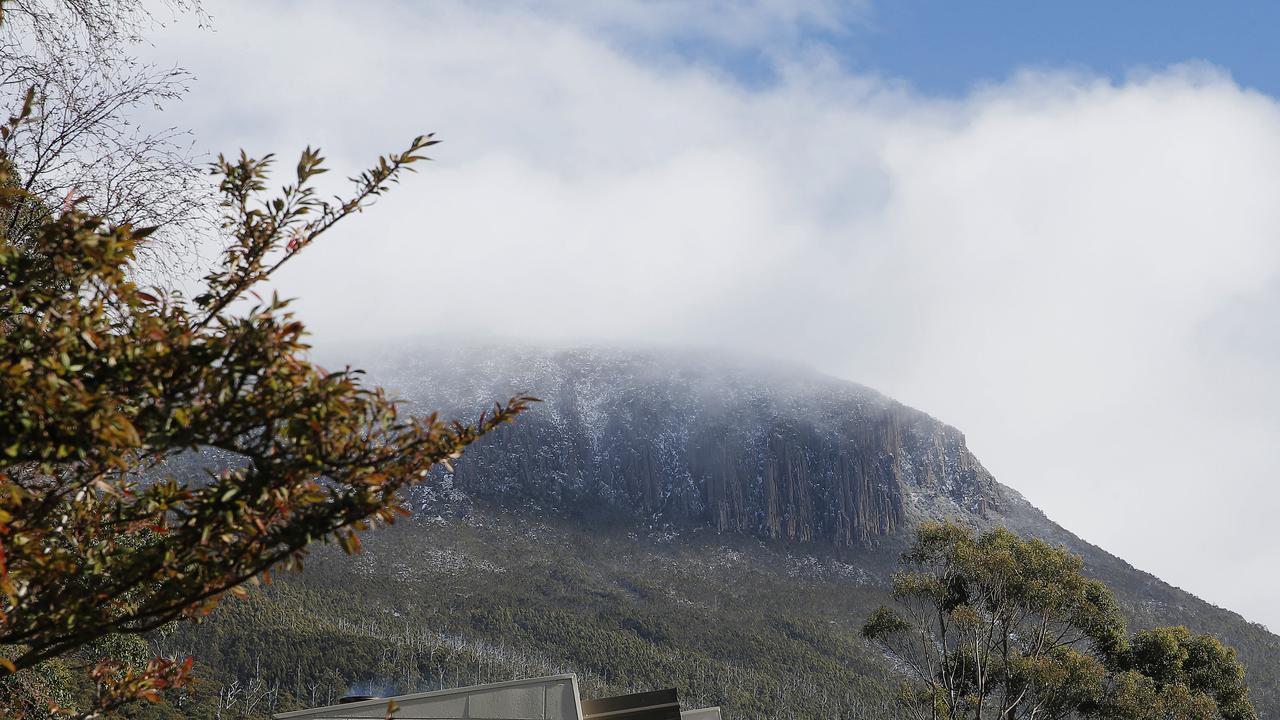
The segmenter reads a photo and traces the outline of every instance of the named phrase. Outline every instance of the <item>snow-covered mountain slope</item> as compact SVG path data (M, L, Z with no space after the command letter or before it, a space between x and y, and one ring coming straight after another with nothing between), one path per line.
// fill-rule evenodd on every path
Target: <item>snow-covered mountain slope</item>
M1183 624L1216 634L1241 649L1260 708L1280 706L1280 638L1232 613L1204 602L1083 541L1049 519L1014 490L997 482L968 449L962 432L868 388L792 366L770 364L689 351L594 349L556 350L495 344L458 347L417 342L371 348L341 356L402 397L409 413L440 411L465 420L512 394L530 393L544 400L530 412L467 451L452 473L416 497L423 510L446 497L578 519L587 525L617 520L653 532L707 531L811 547L814 553L876 555L881 577L920 520L950 518L980 527L1001 525L1063 545L1084 557L1088 570L1114 588L1136 626Z
M867 544L925 518L962 517L983 525L998 517L1001 507L1022 502L1014 492L997 484L966 447L963 433L869 389L797 368L727 361L702 354L595 350L553 351L503 348L477 348L439 352L421 348L406 348L367 359L370 374L405 398L412 409L443 409L464 417L515 393L528 392L544 400L516 423L467 453L452 480L458 490L482 498L530 501L546 508L575 512L623 511L655 524L708 524L719 530L804 541L830 541L840 545Z

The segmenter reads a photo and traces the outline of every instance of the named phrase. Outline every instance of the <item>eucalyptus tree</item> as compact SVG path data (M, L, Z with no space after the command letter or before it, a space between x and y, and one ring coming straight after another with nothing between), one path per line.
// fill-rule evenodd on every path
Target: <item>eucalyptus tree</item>
M1064 549L999 528L979 535L955 524L925 524L902 559L903 569L892 578L897 609L881 607L865 622L863 635L881 646L909 678L899 693L904 707L916 717L938 720L1109 718L1117 720L1252 720L1257 717L1248 699L1243 670L1232 651L1210 636L1193 634L1183 628L1161 628L1128 638L1122 613L1108 587L1083 575L1083 560Z

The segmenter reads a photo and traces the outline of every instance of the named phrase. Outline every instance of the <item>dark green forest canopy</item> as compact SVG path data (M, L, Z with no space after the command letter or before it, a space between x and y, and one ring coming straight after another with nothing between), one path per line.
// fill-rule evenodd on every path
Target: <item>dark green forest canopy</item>
M348 692L402 693L562 672L578 672L585 696L600 696L668 686L677 687L689 706L721 705L730 718L775 718L781 706L802 717L908 718L894 691L903 678L860 634L864 619L889 598L883 582L897 566L900 547L856 548L764 542L707 529L672 533L615 521L589 522L535 512L478 507L414 519L371 537L355 563L330 550L311 558L304 574L283 576L243 601L232 602L198 626L188 626L153 640L165 653L194 653L204 661L196 669L204 680L182 706L216 708L220 688L259 688L253 716L323 704ZM1124 614L1141 627L1153 622L1123 602ZM1204 624L1198 632L1223 632L1230 627ZM1260 666L1252 676L1265 677L1270 670Z

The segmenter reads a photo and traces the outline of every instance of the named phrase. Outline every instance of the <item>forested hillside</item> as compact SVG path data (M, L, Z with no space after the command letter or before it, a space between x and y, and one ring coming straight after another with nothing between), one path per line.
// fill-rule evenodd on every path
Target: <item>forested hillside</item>
M849 552L843 558L793 551L744 538L726 540L711 530L680 535L607 526L584 528L571 521L540 521L521 514L475 512L454 520L418 521L377 536L355 563L338 553L320 553L302 576L282 578L243 601L230 604L203 626L188 627L157 641L163 650L196 653L209 680L240 683L241 699L228 709L245 710L248 696L257 697L256 712L325 703L351 690L384 694L559 672L578 672L585 696L675 685L692 705L723 704L733 717L776 717L777 707L792 707L796 717L891 717L886 668L876 652L857 637L865 613L884 598L875 576L885 573L882 554Z
M249 716L327 702L349 691L393 693L563 671L578 673L588 695L675 685L692 705L721 704L733 718L854 716L891 719L894 674L882 657L857 635L866 614L885 601L889 577L914 522L945 516L984 526L1003 525L1065 545L1086 558L1087 570L1114 588L1134 628L1181 623L1218 636L1241 651L1260 713L1274 717L1280 673L1280 638L1138 571L1055 525L1013 491L997 483L968 451L959 432L867 389L789 368L762 368L698 358L610 352L550 353L522 350L486 364L459 357L393 355L373 363L376 375L414 400L457 409L482 406L484 398L525 390L545 398L540 406L463 458L456 469L410 499L418 516L370 539L365 552L354 559L322 551L299 576L289 575L218 612L209 622L155 640L164 651L196 654L209 684L191 702Z

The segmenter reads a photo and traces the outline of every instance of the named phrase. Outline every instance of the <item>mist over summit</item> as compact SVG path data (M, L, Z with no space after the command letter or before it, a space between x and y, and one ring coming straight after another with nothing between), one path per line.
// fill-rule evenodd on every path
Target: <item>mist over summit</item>
M376 380L403 394L412 410L436 404L452 414L472 412L495 400L526 391L543 400L514 426L468 452L449 479L458 490L482 499L513 503L517 498L569 514L623 513L656 525L706 524L722 532L739 532L762 538L867 546L921 520L960 517L985 526L997 510L1022 499L996 482L967 449L961 432L868 388L831 378L798 366L719 356L710 351L664 350L490 348L435 352L402 351L372 360L370 371Z

